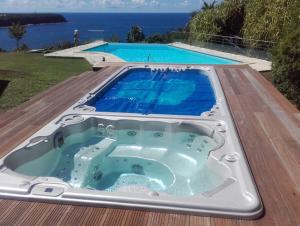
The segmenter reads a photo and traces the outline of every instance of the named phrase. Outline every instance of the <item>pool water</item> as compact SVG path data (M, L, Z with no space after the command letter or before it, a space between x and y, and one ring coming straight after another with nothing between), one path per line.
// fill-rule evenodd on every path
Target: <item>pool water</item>
M207 169L206 164L208 160L209 152L218 145L214 139L205 134L186 132L151 131L133 130L129 129L115 130L108 136L103 134L101 129L91 128L88 130L65 137L63 146L54 148L40 157L21 165L15 169L16 172L32 176L43 176L60 178L74 187L101 190L110 192L119 191L126 189L133 189L129 186L139 186L155 192L163 192L175 195L181 195L188 196L207 191L223 183L224 178L211 170Z
M99 112L113 112L136 113L145 115L152 114L190 115L198 116L202 113L210 110L216 103L215 95L210 81L207 75L198 70L189 69L182 71L177 71L168 69L164 70L145 68L140 68L136 69L130 69L114 81L104 90L97 94L95 98L87 104L94 107Z
M86 51L91 52L104 52L112 54L128 62L141 62L164 63L192 64L237 64L238 62L231 60L223 58L192 51L179 48L163 44L142 44L120 43L110 43L103 45L86 50Z

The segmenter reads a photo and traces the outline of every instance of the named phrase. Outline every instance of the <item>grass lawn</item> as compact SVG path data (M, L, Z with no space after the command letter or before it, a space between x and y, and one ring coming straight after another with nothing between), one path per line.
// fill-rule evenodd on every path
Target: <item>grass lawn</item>
M0 98L0 111L3 111L18 105L29 99L33 96L49 87L62 81L70 77L81 73L85 71L91 70L91 66L83 59L69 59L47 58L40 54L10 53L0 53L0 80L10 80L9 84Z

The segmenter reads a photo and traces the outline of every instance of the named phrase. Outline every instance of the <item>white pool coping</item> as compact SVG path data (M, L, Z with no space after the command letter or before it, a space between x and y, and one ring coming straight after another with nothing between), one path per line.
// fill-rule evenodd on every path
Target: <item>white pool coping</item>
M62 50L50 53L45 54L44 56L47 57L52 57L73 58L83 58L87 60L91 65L94 65L98 63L103 62L103 57L105 57L106 62L127 62L112 54L101 52L85 52L85 50L106 44L108 43L103 41L99 40L101 41L96 41L88 44L82 45L75 47Z
M236 61L247 64L252 68L258 71L270 71L271 69L272 62L260 59L237 54L229 53L221 51L204 48L199 47L182 43L179 42L175 42L175 43L168 44L170 45L179 48L199 52L206 54L224 58Z
M88 44L75 47L50 53L43 55L46 57L51 57L74 58L83 58L87 60L91 65L95 66L100 63L103 63L103 56L105 59L105 63L127 63L124 60L112 54L107 53L103 52L88 52L83 50L85 50L106 44L108 43L103 41L99 40ZM241 55L203 48L186 44L179 42L175 42L168 45L184 49L206 54L231 60L238 61L243 64L248 64L252 68L258 71L270 71L272 63L268 61L256 58L249 57Z

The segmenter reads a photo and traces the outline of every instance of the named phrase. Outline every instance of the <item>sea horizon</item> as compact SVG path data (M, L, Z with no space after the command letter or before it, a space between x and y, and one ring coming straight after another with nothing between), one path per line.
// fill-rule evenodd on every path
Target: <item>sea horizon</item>
M67 22L63 23L40 24L27 26L27 32L21 42L25 44L30 48L44 48L57 43L73 41L73 33L76 28L80 33L80 39L82 42L87 41L91 41L99 39L108 39L113 36L118 36L122 42L126 41L127 34L131 27L131 26L138 25L142 28L146 36L152 35L158 33L162 34L173 31L186 25L190 19L191 13L166 13L162 12L156 13L141 13L143 12L134 13L122 12L104 13L68 12L66 13L59 13L66 18ZM9 37L7 27L2 27L0 30L0 48L7 50L11 50L15 48L15 41ZM91 32L91 30L104 30L104 33Z
M105 14L189 14L193 13L193 11L181 12L57 12L49 11L45 11L43 12L0 12L0 14L45 14L43 13L48 14L100 14L98 13Z

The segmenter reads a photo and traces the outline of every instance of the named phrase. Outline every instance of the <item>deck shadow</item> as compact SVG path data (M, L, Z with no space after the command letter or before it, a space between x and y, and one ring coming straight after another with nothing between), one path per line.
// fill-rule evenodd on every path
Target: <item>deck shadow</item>
M7 85L11 82L8 80L0 80L0 95L1 97L7 87L9 86Z

